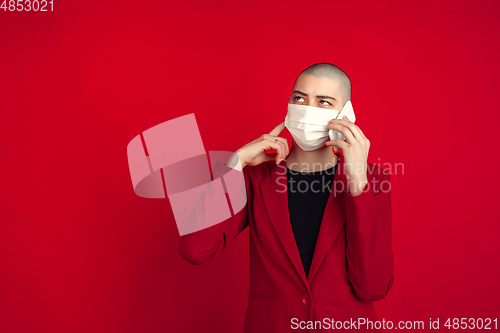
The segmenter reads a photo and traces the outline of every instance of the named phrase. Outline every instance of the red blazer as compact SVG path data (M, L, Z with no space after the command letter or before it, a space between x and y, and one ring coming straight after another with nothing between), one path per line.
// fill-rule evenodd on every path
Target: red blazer
M381 168L368 163L368 184L365 192L355 197L346 192L347 181L344 173L343 154L337 153L340 158L331 192L324 212L308 279L305 275L289 219L285 165L283 161L278 167L274 161L243 169L247 194L247 203L244 209L225 221L200 231L182 236L180 243L180 254L189 262L199 265L205 264L221 254L240 232L249 226L249 294L243 333L320 332L313 329L292 329L299 327L304 328L319 320L323 329L329 329L324 320L331 322L332 317L335 321L356 321L358 332L367 326L359 326L358 318L365 318L372 321L378 320L372 303L386 296L393 283L393 265L391 213L390 175Z

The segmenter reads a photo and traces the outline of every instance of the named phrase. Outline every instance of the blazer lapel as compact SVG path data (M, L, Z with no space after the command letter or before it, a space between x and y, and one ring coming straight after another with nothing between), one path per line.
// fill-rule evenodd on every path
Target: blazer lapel
M331 190L324 212L316 245L308 277L309 282L312 280L320 265L326 256L346 221L346 217L344 197L344 193L343 191L347 185L347 179L345 176L344 171L343 154L337 153L339 160Z
M308 286L332 245L345 222L346 217L343 191L347 185L347 180L344 173L343 155L340 153L335 153L339 158L338 166L334 178L331 191L325 209L308 277L306 277L296 243L289 217L286 170L283 162L278 166L273 165L270 176L260 181L259 185L266 209L272 224L287 254L296 270L301 277L306 286Z
M296 270L302 279L305 285L308 286L308 283L298 250L289 217L286 168L284 161L278 166L273 164L270 176L260 181L259 186L266 210L273 226L287 254Z

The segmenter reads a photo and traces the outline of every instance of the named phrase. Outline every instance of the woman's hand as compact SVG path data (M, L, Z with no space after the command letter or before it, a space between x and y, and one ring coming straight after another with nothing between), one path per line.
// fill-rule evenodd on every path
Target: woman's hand
M344 165L350 193L352 196L356 196L362 193L368 182L367 177L367 159L370 145L369 141L358 126L354 124L344 115L343 119L332 119L330 124L327 125L328 128L339 132L344 136L345 140L336 139L331 141L327 141L324 145L331 146L335 145L342 149L342 152L344 156Z
M268 161L275 160L277 165L278 164L285 159L289 152L289 147L286 139L278 136L285 127L284 122L282 122L267 134L264 134L258 138L242 147L234 153L239 157L242 170L246 165L255 166ZM266 154L266 150L270 149L276 149L276 153Z

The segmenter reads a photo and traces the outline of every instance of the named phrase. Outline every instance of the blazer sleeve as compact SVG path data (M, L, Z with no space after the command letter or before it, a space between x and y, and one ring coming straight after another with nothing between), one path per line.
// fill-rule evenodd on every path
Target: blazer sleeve
M249 224L248 210L249 186L245 186L246 182L248 185L248 168L243 168L244 182L239 190L245 194L245 203L243 208L229 218L219 223L207 228L181 236L179 247L180 255L187 261L196 265L203 265L211 261L220 255L228 246ZM210 199L205 197L205 193L203 193L198 201L198 204L210 204ZM230 167L224 166L223 168L227 171Z
M383 170L383 175L375 185L371 179L364 192L354 197L345 191L346 219L346 253L349 279L357 296L362 300L369 301L374 301L384 298L393 284L394 260L392 248L392 226L390 174Z

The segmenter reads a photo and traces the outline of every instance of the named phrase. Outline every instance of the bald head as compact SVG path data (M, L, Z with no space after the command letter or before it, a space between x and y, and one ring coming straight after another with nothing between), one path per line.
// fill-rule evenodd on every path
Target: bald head
M351 99L351 83L349 78L345 72L337 66L330 63L318 63L310 66L303 70L297 77L294 83L294 88L298 78L302 75L313 75L317 77L326 77L332 80L339 82L340 91L344 104Z

